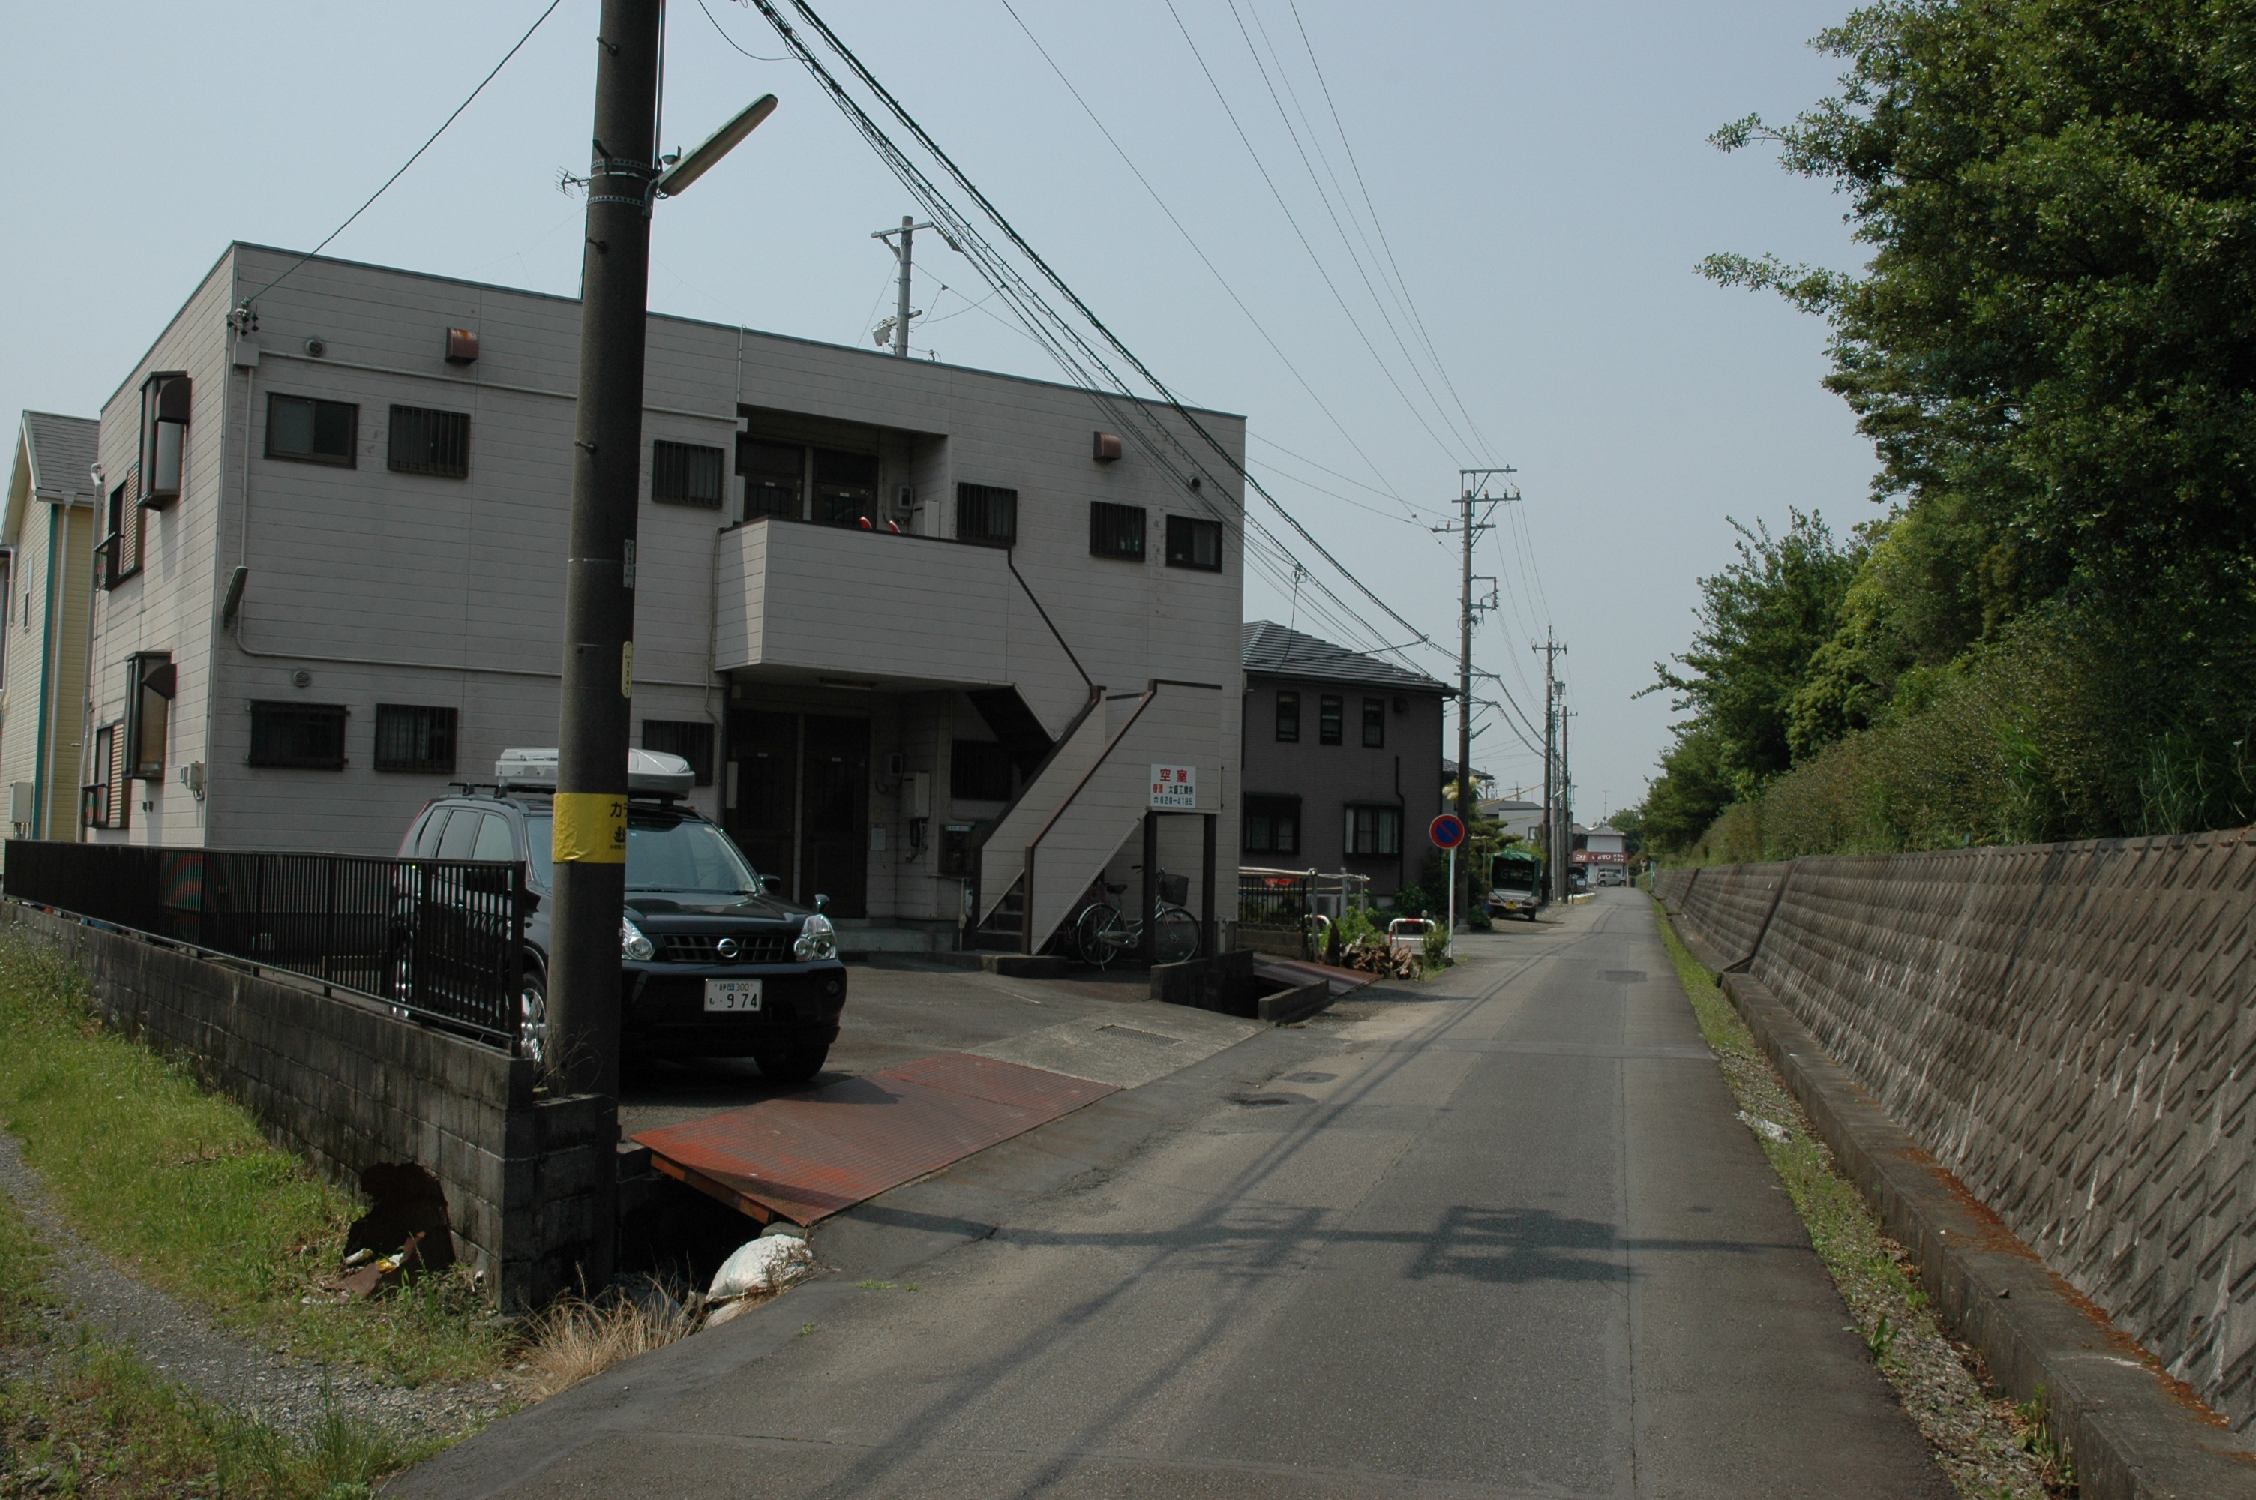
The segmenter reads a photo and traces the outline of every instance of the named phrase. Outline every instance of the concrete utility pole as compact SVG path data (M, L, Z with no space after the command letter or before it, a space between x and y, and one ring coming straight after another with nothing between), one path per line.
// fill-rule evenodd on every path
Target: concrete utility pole
M1486 517L1497 505L1520 499L1517 492L1492 497L1485 493L1490 482L1517 472L1509 466L1460 470L1460 521L1431 529L1439 533L1459 532L1462 538L1460 612L1459 713L1455 813L1468 831L1472 828L1476 802L1470 765L1471 717L1473 706L1471 652L1473 626L1480 610L1494 606L1494 592L1486 603L1476 606L1473 597L1472 553L1479 533L1493 529ZM1457 861L1455 909L1462 914L1471 912L1472 865L1469 858ZM1481 519L1475 520L1473 509L1476 502L1488 506Z
M1558 838L1557 795L1559 784L1554 746L1562 737L1559 733L1558 704L1561 686L1555 676L1555 660L1568 649L1547 635L1546 641L1530 648L1545 656L1545 721L1543 818L1546 878L1555 900L1565 897L1564 862L1560 857L1562 846Z
M907 358L909 329L912 318L921 314L911 308L911 288L913 257L913 238L916 230L936 228L931 222L919 223L904 215L898 227L872 232L871 237L885 241L894 252L898 265L897 313L891 321L892 352L897 357ZM895 234L899 236L898 244L893 241Z
M1560 835L1559 846L1562 852L1562 872L1571 871L1572 837L1572 788L1571 765L1568 753L1569 721L1577 715L1562 708L1560 715Z

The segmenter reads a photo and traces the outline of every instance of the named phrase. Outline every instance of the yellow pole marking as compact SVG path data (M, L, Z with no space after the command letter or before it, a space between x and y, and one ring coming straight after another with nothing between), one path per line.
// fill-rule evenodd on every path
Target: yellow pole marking
M627 799L623 793L558 793L553 796L552 859L559 863L622 864L626 859Z

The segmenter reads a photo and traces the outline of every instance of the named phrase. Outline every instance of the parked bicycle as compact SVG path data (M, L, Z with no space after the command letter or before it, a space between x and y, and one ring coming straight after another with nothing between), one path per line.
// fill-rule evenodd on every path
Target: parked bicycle
M1124 893L1128 886L1098 881L1106 899L1092 899L1077 916L1074 929L1076 945L1084 961L1102 970L1125 954L1139 952L1146 924L1114 907L1109 900ZM1197 919L1181 904L1188 894L1188 877L1171 876L1162 869L1157 880L1160 896L1151 917L1154 963L1180 963L1198 955L1202 934Z

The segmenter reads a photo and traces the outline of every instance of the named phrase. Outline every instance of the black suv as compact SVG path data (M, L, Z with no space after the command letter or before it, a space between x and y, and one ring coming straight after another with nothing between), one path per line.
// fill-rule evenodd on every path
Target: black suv
M774 897L723 830L680 799L693 781L689 765L679 757L637 750L630 757L625 909L622 915L622 1051L629 1056L752 1057L770 1079L801 1083L819 1072L838 1033L847 984L830 920L813 910ZM462 786L424 806L401 843L400 857L492 860L522 864L526 887L521 1044L537 1062L546 1054L545 975L548 960L555 752L505 751L493 787ZM416 919L426 933L426 951L475 951L485 945L466 932L461 942L430 941L429 924L482 923L477 900L435 901L418 897ZM401 968L394 982L403 986L438 977Z

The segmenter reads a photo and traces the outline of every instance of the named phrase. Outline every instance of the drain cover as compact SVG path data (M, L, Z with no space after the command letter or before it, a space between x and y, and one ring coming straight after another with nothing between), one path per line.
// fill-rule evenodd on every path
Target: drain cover
M1098 1028L1100 1034L1109 1033L1163 1045L1177 1045L1179 1039L1158 1034L1127 1026L1115 1024L1107 1024Z
M1307 1097L1289 1094L1241 1094L1230 1096L1232 1102L1243 1107L1267 1107L1310 1103Z

